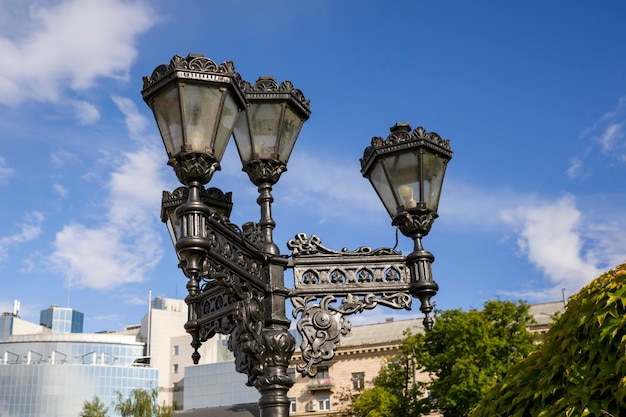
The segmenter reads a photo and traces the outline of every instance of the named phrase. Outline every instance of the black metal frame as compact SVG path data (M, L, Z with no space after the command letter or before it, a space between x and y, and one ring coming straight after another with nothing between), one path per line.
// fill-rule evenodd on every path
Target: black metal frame
M184 186L171 193L163 192L162 221L174 218L180 225L179 235L174 238L180 267L188 279L186 302L189 308L186 330L192 336L193 362L199 363L201 344L216 334L230 335L229 348L234 353L236 370L248 376L248 385L255 386L261 394L259 405L262 417L286 417L289 413L288 389L294 384L286 371L296 347L295 337L289 332L291 321L287 316L286 301L291 300L297 330L302 337L302 361L296 369L304 376L315 376L314 367L333 358L341 335L347 334L351 327L348 316L383 305L390 308L411 310L412 296L420 299L426 329L433 327L430 300L439 288L432 279L431 264L435 258L422 248L421 237L427 234L437 213L428 210L401 213L392 220L400 229L408 222L409 235L415 242L414 251L406 257L394 249L361 247L353 251L337 251L324 247L317 236L296 235L287 245L292 254L283 256L273 240L274 221L271 216L272 188L287 165L276 160L256 160L244 169L258 188L261 217L259 223L247 223L240 227L230 222L231 196L215 188L205 190L204 185L219 166L219 162L200 154L187 155L183 153L169 161ZM231 63L218 66L202 57L201 62L211 71L226 71L248 94L289 94L308 118L309 101L287 81L279 86L273 79L263 79L262 86L254 88L240 79ZM185 70L186 60L175 58L169 66L160 66L144 83L144 99L149 103L151 90L173 71ZM362 165L381 146L397 143L409 134L404 130L399 134L393 130L389 139L374 138L364 154ZM426 134L421 127L416 130L419 141L441 138L435 134ZM285 287L285 269L293 269L294 281L292 288ZM196 56L187 59L194 63L198 60Z

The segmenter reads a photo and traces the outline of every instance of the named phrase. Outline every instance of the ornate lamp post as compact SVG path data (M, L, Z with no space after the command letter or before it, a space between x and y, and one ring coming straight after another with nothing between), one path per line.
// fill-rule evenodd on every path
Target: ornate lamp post
M432 328L433 320L429 314L433 310L429 300L438 290L438 285L433 281L431 265L435 257L423 248L421 239L428 234L434 221L438 216L437 211L447 163L452 157L449 140L444 140L435 133L428 133L420 126L411 133L411 127L406 123L397 123L391 129L391 134L384 140L378 137L372 138L372 145L366 149L361 160L363 175L369 179L391 217L393 225L397 226L404 235L414 240L414 251L407 256L406 262L411 271L411 280L410 293L421 301L420 309L425 315L424 324L427 330Z
M219 65L201 55L190 55L185 58L175 55L170 64L158 66L150 77L144 77L143 98L153 111L172 167L184 187L163 194L162 219L168 225L183 272L188 279L188 320L185 327L192 337L193 361L198 364L200 344L218 333L230 335L229 347L234 353L236 370L248 375L248 384L256 387L261 394L259 405L262 417L286 417L289 413L288 391L293 383L286 372L295 347L295 339L289 332L290 321L286 314L286 300L291 299L298 332L302 335L301 349L303 361L297 368L304 375L315 376L314 366L332 358L342 335L350 331L349 315L382 305L398 309L410 309L413 295L420 300L426 329L432 328L430 299L439 288L432 278L431 267L434 257L422 247L421 238L427 234L435 218L446 165L452 154L448 141L420 127L412 132L409 124L397 124L386 139L375 137L362 158L362 174L370 180L397 227L415 242L414 251L406 257L391 248L334 251L323 246L317 236L297 235L287 243L292 256L282 256L272 236L275 223L271 216L272 188L286 169L288 160L302 125L310 115L309 101L288 81L279 84L271 77L261 77L254 85L242 80L230 61ZM232 132L244 169L259 190L260 223L246 223L241 228L230 222L231 196L215 188L204 189L217 169ZM283 272L293 268L294 288L285 287Z

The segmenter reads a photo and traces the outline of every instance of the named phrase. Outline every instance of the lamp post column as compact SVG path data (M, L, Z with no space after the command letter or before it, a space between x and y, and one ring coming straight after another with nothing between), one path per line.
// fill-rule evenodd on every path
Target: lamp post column
M286 316L285 303L290 291L284 286L284 271L287 264L286 258L280 257L270 257L267 267L269 286L269 293L265 301L265 327L262 332L265 345L265 367L263 375L257 378L255 385L261 395L259 406L262 417L285 417L289 416L290 401L287 394L293 383L287 372L290 360L295 350L295 339L289 332L290 321Z
M257 200L261 210L261 218L259 224L264 239L263 248L263 252L273 255L280 255L280 250L273 240L273 230L276 224L271 215L271 203L273 202L273 198L271 194L272 186L271 182L263 182L258 187L259 196Z

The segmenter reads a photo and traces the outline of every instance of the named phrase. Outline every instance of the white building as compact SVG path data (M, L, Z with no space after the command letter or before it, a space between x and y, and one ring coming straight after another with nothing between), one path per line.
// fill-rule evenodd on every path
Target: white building
M16 311L0 315L0 417L76 417L82 408L84 402L98 396L105 405L110 406L110 414L115 416L114 403L118 393L127 396L133 388L150 389L156 387L158 379L158 369L139 364L136 360L144 355L144 345L133 335L111 333L95 334L82 333L82 314L71 309L60 309L54 306L42 313L43 325L28 322L19 318Z
M192 359L191 336L186 333L184 326L187 320L188 314L187 306L183 300L157 297L152 302L148 313L141 321L140 339L146 343L146 355L149 359L150 366L159 369L159 402L179 408L183 405L183 398L182 391L185 368L193 365ZM201 356L200 364L234 361L234 356L228 349L223 337L216 337L203 344L199 351Z

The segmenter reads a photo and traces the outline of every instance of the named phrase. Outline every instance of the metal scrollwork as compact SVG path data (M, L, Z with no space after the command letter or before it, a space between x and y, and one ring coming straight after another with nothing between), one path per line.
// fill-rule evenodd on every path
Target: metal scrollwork
M258 377L264 374L266 363L266 351L267 347L263 336L264 314L263 304L264 296L255 291L249 291L244 293L242 299L238 302L234 317L237 324L237 328L231 335L233 351L236 357L237 370L248 375L248 385L254 385ZM242 353L247 359L242 357Z
M278 160L265 159L263 160L251 160L243 166L242 170L247 173L252 183L258 186L263 183L268 182L275 185L282 173L286 171L287 167L285 163Z
M352 294L348 294L336 310L346 315L350 314L359 313L365 310L374 309L377 305L381 305L396 309L402 309L411 310L412 298L407 293L399 293L376 295L378 294L369 293L361 297Z
M249 386L254 386L257 376L253 375L251 371L253 367L252 363L252 359L244 352L238 344L240 337L239 331L236 326L229 338L228 345L229 350L233 353L235 360L235 368L237 372L248 375L248 381L245 383Z
M263 285L259 279L263 263L262 256L255 252L259 246L259 237L250 231L251 226L246 224L243 231L222 217L217 215L209 217L208 222L210 227L206 239L211 250L204 259L203 276L210 276L215 273L227 273L227 271L238 276L246 275L244 279L238 279L242 281L247 280L261 289Z
M437 213L431 210L424 209L422 210L417 210L410 212L404 211L396 215L392 221L392 225L397 226L404 235L409 236L419 235L424 236L428 234L434 221L437 217Z
M258 377L255 384L257 387L265 385L280 385L289 388L293 385L293 381L288 375L274 372L268 368L273 367L282 367L286 368L289 364L289 361L295 350L295 339L286 329L265 329L263 333L266 348L264 360L267 371L260 377Z
M214 172L220 170L220 164L212 153L182 152L176 156L170 159L168 163L173 169L178 179L183 183L188 183L193 180L196 180L205 183L209 182Z
M199 328L199 338L200 342L205 342L210 339L217 334L231 334L235 328L235 323L233 315L229 315L224 317L218 318L214 320L204 324Z
M353 294L347 294L338 306L331 305L339 300L333 295L297 297L291 299L294 307L293 314L294 318L301 317L296 326L302 337L301 350L304 365L298 365L297 370L304 376L314 376L313 367L318 364L332 359L339 344L340 336L349 334L352 325L346 316L372 309L380 305L396 309L405 309L410 310L412 302L411 296L402 292L390 294L379 294L369 293L361 296ZM318 299L320 303L315 303Z
M312 235L309 239L305 233L300 233L287 242L287 247L291 250L294 257L299 257L309 255L316 255L320 254L327 255L357 256L362 255L370 255L371 257L385 255L401 255L401 253L392 248L380 248L373 250L372 248L364 246L358 248L353 251L348 251L346 247L339 251L333 250L326 247L321 244L321 240L318 236Z
M248 222L243 224L242 229L242 234L247 240L258 248L262 247L265 241L264 236L258 223L252 222Z
M313 236L309 238L301 232L288 242L288 247L292 250L294 277L294 288L291 293L294 317L299 318L297 329L302 336L301 348L304 364L297 368L304 375L313 375L313 368L316 364L333 358L341 335L345 335L350 329L350 323L345 316L362 312L380 305L396 309L411 309L412 299L408 292L411 284L410 271L402 254L394 249L384 248L373 250L368 247L360 247L353 251L346 250L336 251L323 246L319 237Z
M300 313L302 317L297 324L297 330L302 336L301 351L305 365L298 365L297 370L304 376L315 376L312 367L324 361L332 359L339 342L340 335L347 335L351 328L351 324L343 318L341 314L329 307L329 304L337 299L329 294L321 300L319 304L308 305L309 302L315 300L315 297L296 297L291 299L294 306L293 314L295 318Z
M243 232L226 218L215 212L209 215L203 223L204 253L201 258L201 270L198 278L195 274L190 277L188 284L190 296L185 300L193 311L193 317L189 321L187 326L194 339L194 361L199 359L198 349L202 343L217 334L229 334L238 340L234 349L239 369L250 369L250 375L259 373L248 366L252 362L245 357L253 349L249 344L255 340L261 340L258 334L252 337L254 325L261 328L263 323L255 314L256 309L262 308L262 303L248 298L252 292L257 298L262 300L266 285L261 279L263 264L263 259ZM256 318L257 322L247 321L247 327L243 328L237 320L237 315Z

